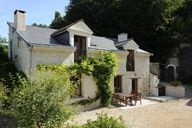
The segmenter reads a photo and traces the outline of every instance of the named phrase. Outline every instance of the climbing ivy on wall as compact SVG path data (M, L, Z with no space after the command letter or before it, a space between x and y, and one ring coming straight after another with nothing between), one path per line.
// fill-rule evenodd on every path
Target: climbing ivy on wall
M75 64L68 67L68 70L71 72L76 73L76 75L80 73L83 73L87 75L92 75L95 81L96 81L97 89L96 98L100 99L100 102L101 106L107 106L111 103L111 99L113 91L111 84L112 79L116 72L118 64L117 56L115 53L109 52L101 52L95 57L81 57L81 61L79 64ZM39 65L38 67L39 69L43 67L44 68L55 70L56 69L63 70L61 69L66 68L66 66L58 65Z

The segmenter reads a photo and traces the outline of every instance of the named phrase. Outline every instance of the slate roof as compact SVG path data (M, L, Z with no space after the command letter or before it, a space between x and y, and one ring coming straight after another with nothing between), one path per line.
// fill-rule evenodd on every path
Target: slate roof
M42 28L34 26L27 25L25 31L17 31L17 32L25 41L31 45L42 46L51 46L62 47L73 48L75 47L64 45L63 45L58 41L53 38L52 35L59 32L64 30L65 29L69 27L74 24L71 24L59 30L47 28ZM106 38L108 37L103 37L92 35L91 38L91 47L90 45L89 49L97 50L101 50L118 51L126 51L124 50L119 50L115 45L117 44L117 40L116 39ZM138 49L137 52L144 53L149 53L145 51L143 51L145 50ZM14 24L9 22L8 21L8 25L14 28ZM123 41L122 44L124 43ZM79 22L78 20L77 22Z
M54 40L51 36L52 33L58 30L46 28L42 28L34 26L31 26L27 25L26 27L26 31L17 31L17 32L26 42L34 44L59 44L59 41L58 43L55 39ZM14 24L12 23L10 23L8 22L9 25L14 28Z
M99 49L104 50L119 50L115 47L114 42L115 44L114 40L113 40L109 38L96 36L91 36L91 44L90 48L94 49L98 49L99 51Z

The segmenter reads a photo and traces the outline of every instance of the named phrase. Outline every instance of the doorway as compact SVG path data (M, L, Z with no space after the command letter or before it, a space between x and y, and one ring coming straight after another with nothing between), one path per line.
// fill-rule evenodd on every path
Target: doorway
M114 91L115 93L119 93L122 92L122 76L121 75L117 75L114 79Z
M138 91L138 79L133 78L132 81L132 92L133 92L137 93Z
M174 75L174 70L175 70L173 66L169 66L167 69L168 75L168 81L174 81L175 76Z

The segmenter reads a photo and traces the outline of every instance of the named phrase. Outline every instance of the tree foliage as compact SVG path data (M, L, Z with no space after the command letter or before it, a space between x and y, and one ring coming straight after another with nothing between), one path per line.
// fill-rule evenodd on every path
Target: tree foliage
M176 10L174 15L175 15L174 25L175 29L179 34L180 38L179 38L181 43L191 43L192 37L192 26L191 28L192 24L192 0L186 0L186 2L177 10Z
M57 29L64 27L64 20L60 13L61 12L56 11L55 14L54 19L50 25L49 26L50 28Z
M47 28L49 27L45 24L41 24L33 23L32 26L34 26L43 28Z

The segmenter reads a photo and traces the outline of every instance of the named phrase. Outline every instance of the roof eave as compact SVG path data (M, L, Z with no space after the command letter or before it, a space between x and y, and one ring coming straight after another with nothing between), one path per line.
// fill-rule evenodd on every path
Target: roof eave
M120 50L111 50L103 49L89 48L88 51L99 52L99 51L103 51L114 52L119 53L128 54L128 51Z
M30 43L31 46L40 47L53 48L63 48L67 49L76 50L76 47L68 46L63 45L51 44L42 44Z
M147 53L139 52L136 51L136 53L143 54L144 55L153 56L155 54L151 53Z

